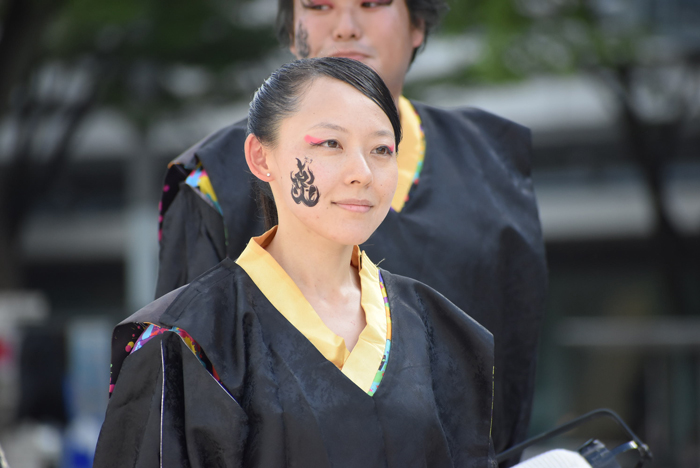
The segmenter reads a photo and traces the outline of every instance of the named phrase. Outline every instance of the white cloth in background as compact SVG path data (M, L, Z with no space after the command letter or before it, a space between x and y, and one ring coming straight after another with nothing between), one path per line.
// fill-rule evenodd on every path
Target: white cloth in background
M577 452L563 449L556 449L541 454L525 461L515 466L514 468L591 468L591 466L584 457Z

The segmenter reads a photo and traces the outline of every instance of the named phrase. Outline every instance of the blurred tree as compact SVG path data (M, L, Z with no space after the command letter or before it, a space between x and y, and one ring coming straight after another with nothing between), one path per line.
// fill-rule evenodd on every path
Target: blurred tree
M258 62L277 46L269 21L254 7L261 2L212 0L100 0L6 0L0 8L0 118L14 130L10 153L0 158L6 165L0 173L0 269L0 288L22 287L22 264L17 243L19 229L38 198L45 194L66 162L72 137L85 116L99 103L122 108L143 132L160 113L185 106L189 98L219 101L234 99L249 91L244 75L246 70L236 64ZM38 138L38 131L53 120L52 138Z
M630 157L642 173L650 194L657 223L653 239L659 269L664 279L672 313L691 315L700 301L695 284L700 278L689 241L671 221L665 197L668 165L676 158L683 133L698 118L700 109L700 2L689 0L517 0L500 1L479 0L452 0L443 30L448 34L471 34L483 38L481 55L476 64L464 67L450 76L440 78L437 82L472 83L520 80L533 75L587 73L601 80L612 89L617 99L616 107L619 111L619 127Z

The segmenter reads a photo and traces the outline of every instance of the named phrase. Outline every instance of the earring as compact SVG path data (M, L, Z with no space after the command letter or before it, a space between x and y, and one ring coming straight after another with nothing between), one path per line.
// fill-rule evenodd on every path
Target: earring
M266 176L269 177L272 175L268 172L267 174L266 172Z

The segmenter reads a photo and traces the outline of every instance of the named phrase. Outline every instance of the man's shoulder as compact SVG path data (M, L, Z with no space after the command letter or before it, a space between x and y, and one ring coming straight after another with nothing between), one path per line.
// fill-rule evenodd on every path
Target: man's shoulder
M479 108L466 106L450 108L438 107L416 101L410 101L423 121L427 120L438 123L443 129L445 124L449 127L456 126L467 128L477 128L483 131L497 131L512 130L529 133L529 129L522 125L512 121L506 118Z
M243 143L247 135L247 118L219 129L209 134L186 150L173 160L171 161L170 165L176 165L190 166L196 155L200 159L211 153L216 153L233 149L243 151Z
M432 150L433 157L437 154L444 154L450 157L466 154L481 160L495 158L510 167L516 172L529 176L531 168L531 153L532 137L529 129L508 119L478 108L464 107L446 109L415 102L411 102L421 118L427 144ZM494 151L483 151L489 147Z

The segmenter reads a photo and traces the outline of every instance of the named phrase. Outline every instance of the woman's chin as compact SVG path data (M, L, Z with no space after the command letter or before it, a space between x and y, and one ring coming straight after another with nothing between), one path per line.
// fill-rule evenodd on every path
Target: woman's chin
M335 236L331 239L339 244L350 246L359 245L363 244L369 238L371 234L369 235L349 235Z
M342 229L333 229L327 237L336 242L343 245L353 246L363 244L373 233L376 229L376 226L366 227L368 226L353 226L351 223L343 225Z
M384 217L370 216L366 214L347 213L341 212L342 216L327 216L312 217L296 215L295 221L292 225L292 229L298 228L305 232L307 236L317 237L319 241L323 239L337 244L349 246L359 245L367 241L379 226Z

